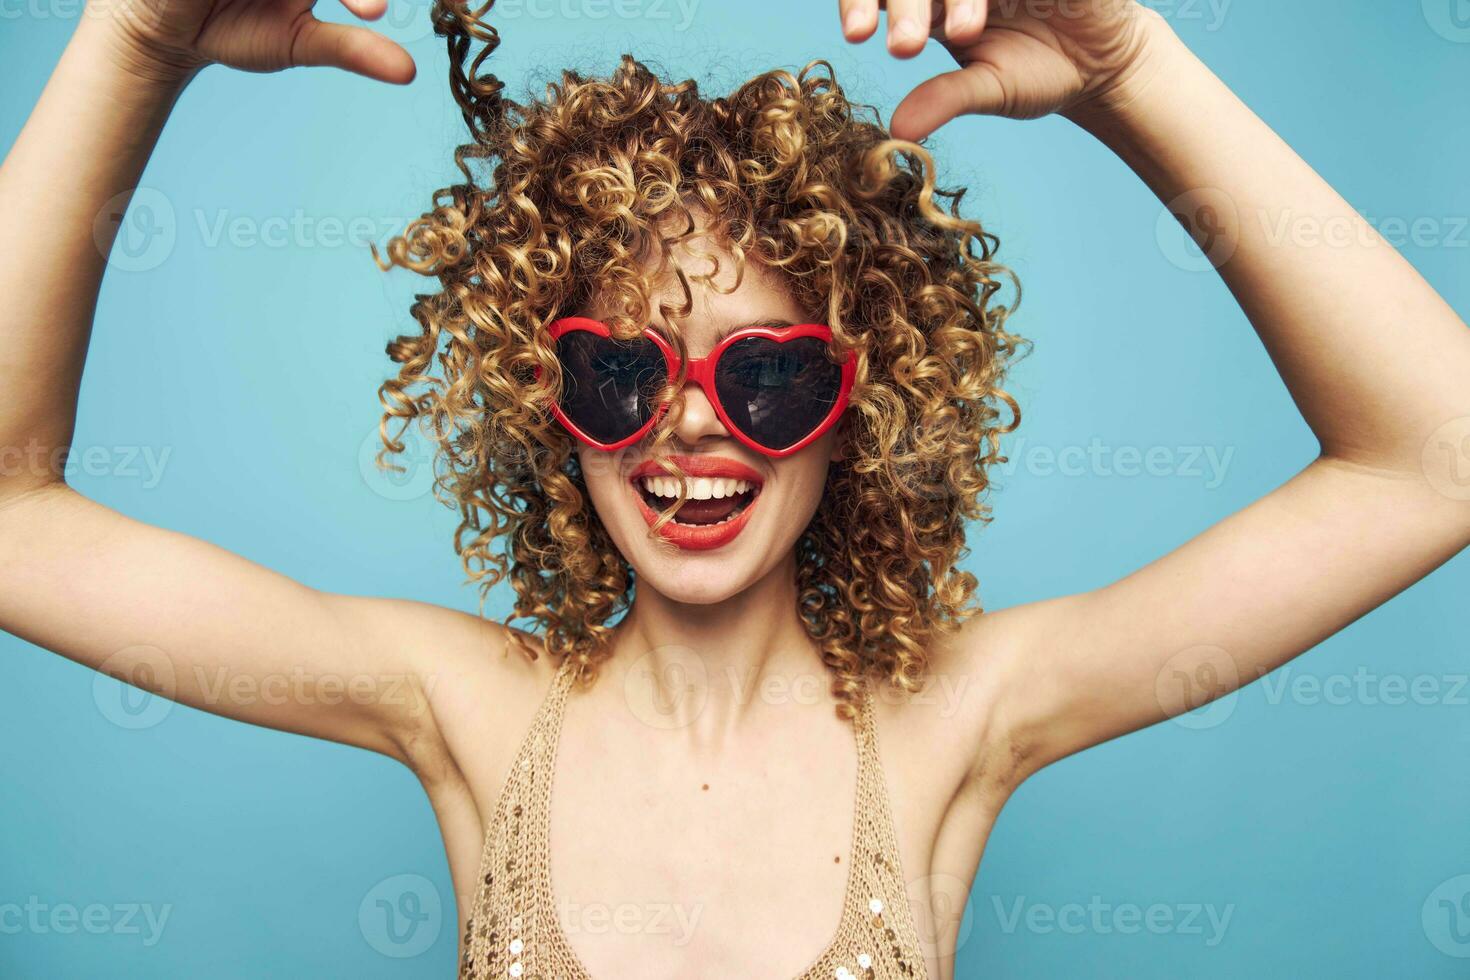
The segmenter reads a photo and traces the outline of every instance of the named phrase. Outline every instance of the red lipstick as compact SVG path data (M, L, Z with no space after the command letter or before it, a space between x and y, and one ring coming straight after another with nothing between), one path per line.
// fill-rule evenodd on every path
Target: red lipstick
M738 515L719 524L705 525L691 525L670 521L658 532L660 537L685 550L712 550L723 546L734 540L745 527L759 498L759 490L765 479L749 466L727 458L709 455L674 455L666 458L690 477L726 478L747 481L754 485L756 492L751 500ZM641 514L651 528L660 515L645 501L639 482L644 477L670 475L655 460L645 460L630 474L630 485Z

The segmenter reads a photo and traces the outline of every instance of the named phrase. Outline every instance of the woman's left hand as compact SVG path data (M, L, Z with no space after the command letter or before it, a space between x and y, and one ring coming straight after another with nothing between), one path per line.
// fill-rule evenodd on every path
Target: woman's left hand
M938 39L961 67L927 80L910 93L893 113L890 129L895 137L919 140L960 114L977 113L1024 119L1059 113L1069 115L1100 111L1127 101L1127 87L1135 82L1146 62L1153 31L1167 28L1157 13L1130 0L839 0L844 36L856 43L871 37L878 26L880 7L888 9L888 50L899 58L916 55L930 36Z

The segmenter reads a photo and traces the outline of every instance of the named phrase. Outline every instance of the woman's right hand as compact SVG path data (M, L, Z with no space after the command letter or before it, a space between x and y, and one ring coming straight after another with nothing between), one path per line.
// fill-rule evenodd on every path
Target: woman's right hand
M415 76L414 60L402 46L367 28L319 21L313 14L314 0L91 0L110 26L128 67L156 74L190 75L211 62L251 72L272 72L299 66L330 66L386 82L405 84ZM387 0L341 0L343 6L362 20L376 20L385 12Z

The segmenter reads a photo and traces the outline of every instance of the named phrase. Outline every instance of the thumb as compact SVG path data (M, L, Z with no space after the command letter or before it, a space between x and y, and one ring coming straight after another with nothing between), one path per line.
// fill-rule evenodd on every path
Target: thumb
M412 81L416 73L415 63L406 50L386 37L363 27L324 22L308 16L302 21L292 41L290 59L293 66L315 66L334 67L380 81L402 84Z
M922 83L909 93L894 111L890 121L890 131L895 138L917 141L929 135L946 123L963 114L1006 114L1009 96L999 74L986 63L976 62L961 68L938 75Z

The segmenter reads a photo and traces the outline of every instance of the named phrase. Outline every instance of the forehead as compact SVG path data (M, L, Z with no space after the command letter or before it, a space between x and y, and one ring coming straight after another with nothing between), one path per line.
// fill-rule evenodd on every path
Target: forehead
M721 238L702 227L697 234L671 245L667 262L661 262L657 250L645 249L641 263L649 295L651 327L681 334L693 355L713 347L727 332L751 325L779 325L812 322L812 316L801 305L780 273L747 257L741 269L735 255ZM595 290L590 294L587 315L606 320L611 313L608 297ZM674 269L682 271L689 290L687 315L678 315L685 302L685 292Z

